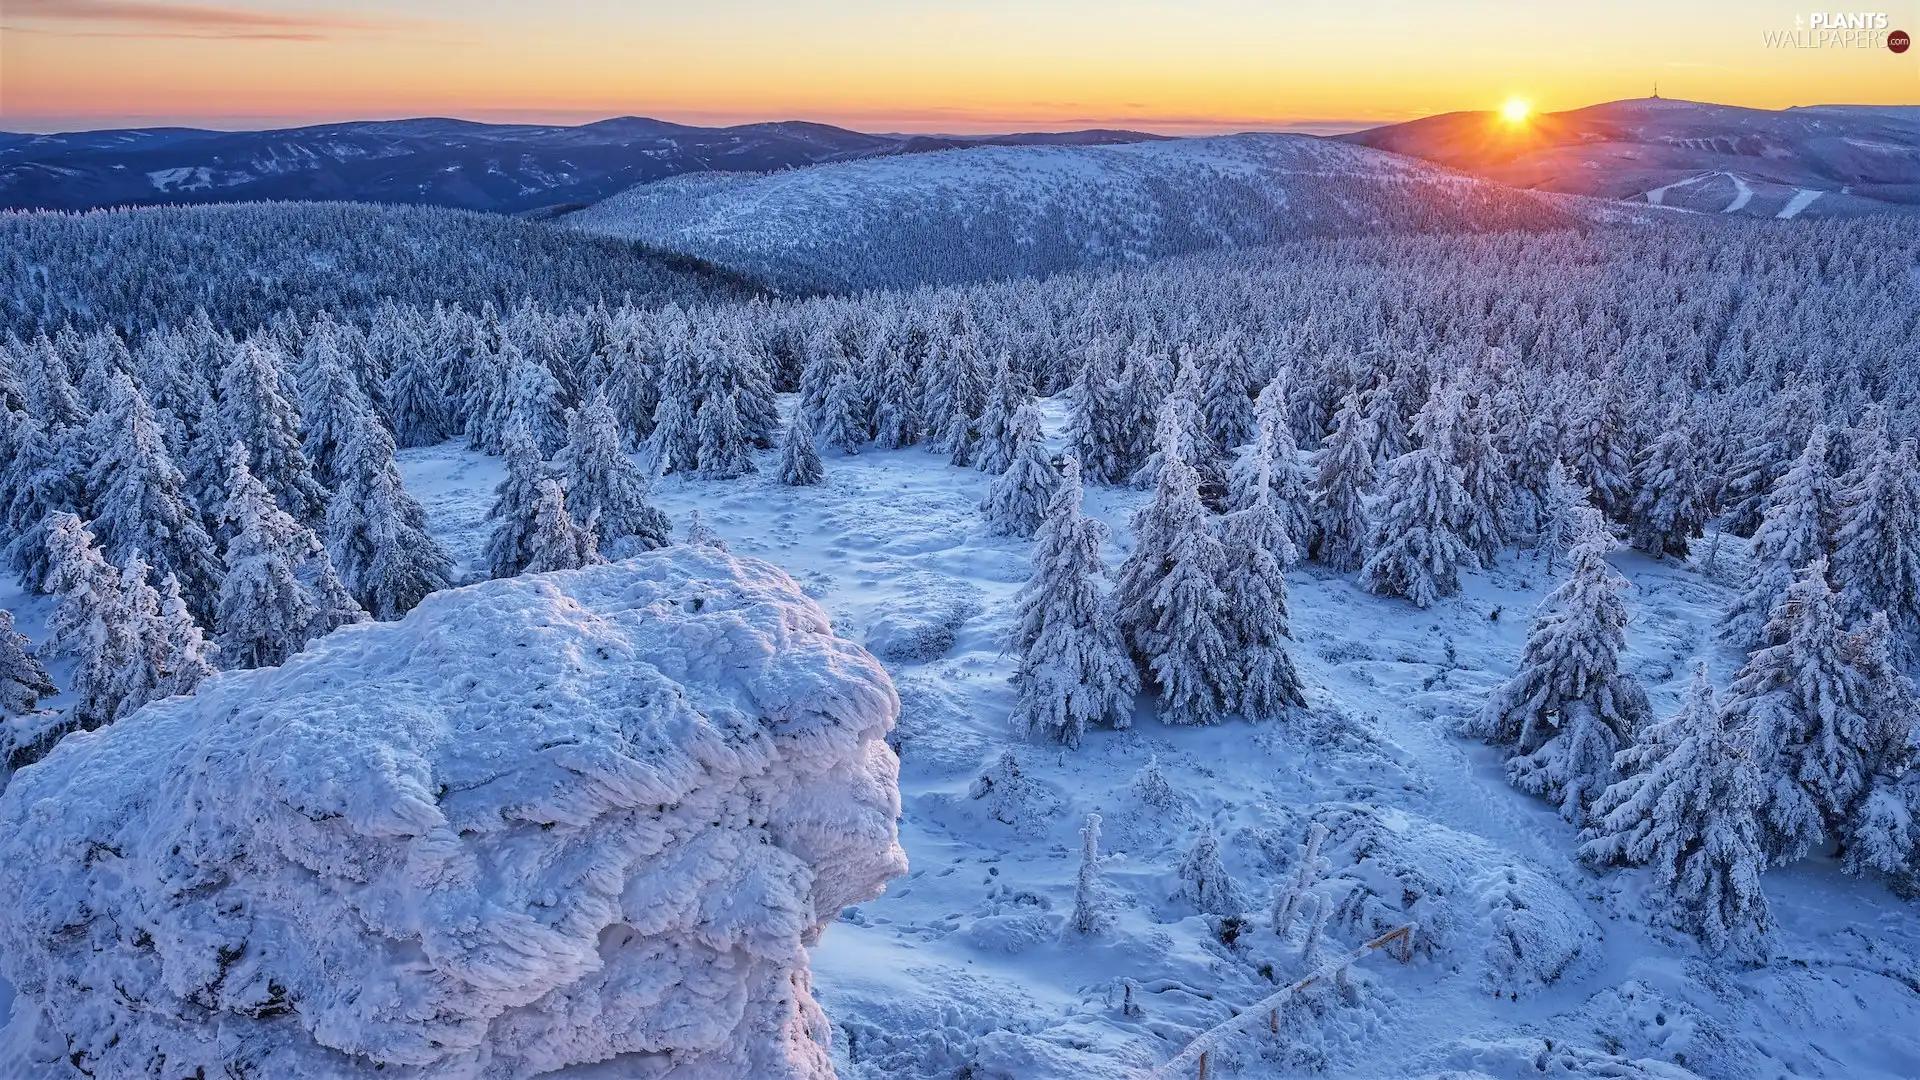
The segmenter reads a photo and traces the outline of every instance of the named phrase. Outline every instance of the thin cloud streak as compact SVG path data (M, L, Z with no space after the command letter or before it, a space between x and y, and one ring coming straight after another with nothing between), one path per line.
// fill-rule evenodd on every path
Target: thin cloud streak
M174 37L282 40L324 40L330 32L390 30L418 23L324 11L276 13L202 4L175 5L135 0L9 0L7 15L12 19L92 27L102 24L121 24L129 30L52 30L44 28L9 27L65 36L110 37Z

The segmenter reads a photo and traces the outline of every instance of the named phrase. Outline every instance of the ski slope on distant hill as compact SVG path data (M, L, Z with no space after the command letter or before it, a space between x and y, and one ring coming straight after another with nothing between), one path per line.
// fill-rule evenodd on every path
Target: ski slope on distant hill
M1240 135L1090 147L999 147L859 161L765 175L701 174L637 187L563 219L577 229L637 240L708 259L790 289L851 289L963 282L1071 271L1209 249L1248 246L1332 233L1549 228L1570 223L1565 214L1528 195L1393 155L1304 136Z
M1346 141L1437 162L1518 187L1643 202L1698 211L1759 217L1842 216L1920 210L1920 110L1913 107L1821 106L1774 111L1650 97L1537 116L1517 126L1488 111L1450 113L1339 136Z

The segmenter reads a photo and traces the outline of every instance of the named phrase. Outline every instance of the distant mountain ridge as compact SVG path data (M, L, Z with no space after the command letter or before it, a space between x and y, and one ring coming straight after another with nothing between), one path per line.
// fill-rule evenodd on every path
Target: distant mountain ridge
M1658 98L1619 101L1534 117L1515 125L1490 112L1450 113L1338 136L1340 140L1432 161L1517 187L1748 216L1849 216L1879 212L1920 213L1920 106L1811 106L1776 111Z
M1172 255L1340 234L1551 229L1573 226L1577 218L1528 193L1407 158L1317 137L1280 134L1250 134L1108 145L1004 146L840 162L758 176L714 173L643 184L559 220L574 229L643 242L652 249L685 253L788 291L852 291L985 281L1137 264Z
M78 210L117 206L274 200L354 201L433 205L506 213L588 204L638 183L699 171L767 172L828 162L987 145L1106 144L1159 138L1141 133L1108 130L962 137L867 134L824 124L790 120L711 129L640 117L619 117L576 126L493 124L445 118L340 123L278 130L233 132L186 128L129 129L45 135L0 133L0 208Z

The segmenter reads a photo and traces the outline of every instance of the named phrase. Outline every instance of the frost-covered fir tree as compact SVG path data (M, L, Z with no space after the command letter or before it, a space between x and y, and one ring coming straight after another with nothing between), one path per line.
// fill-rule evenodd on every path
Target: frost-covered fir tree
M1631 546L1660 558L1670 555L1684 559L1689 553L1692 539L1702 535L1708 515L1707 498L1700 467L1698 440L1685 409L1675 409L1660 433L1641 455L1632 475L1632 503L1627 516Z
M275 667L302 649L328 619L327 608L338 603L333 594L344 590L328 563L318 566L329 580L318 587L307 572L325 554L316 536L277 505L264 484L249 471L245 449L236 443L230 454L229 496L222 515L229 538L224 557L226 570L215 604L215 626L222 660L231 668Z
M1204 354L1207 361L1204 388L1200 398L1200 406L1210 440L1214 446L1227 450L1245 445L1254 438L1256 421L1254 406L1254 393L1257 386L1252 358L1236 334L1228 333L1213 342Z
M1081 863L1077 874L1072 922L1076 932L1089 935L1101 933L1113 920L1101 875L1098 841L1100 834L1101 816L1089 813L1080 832L1082 839Z
M867 440L867 433L860 409L861 397L859 385L854 375L849 370L837 377L829 388L819 410L820 419L817 434L818 441L846 455L856 455Z
M558 380L546 366L515 349L508 353L509 372L506 395L506 416L509 427L516 425L523 427L544 456L554 453L566 442L564 392Z
M594 532L595 522L577 523L567 509L564 484L557 478L548 477L540 480L527 547L528 560L524 568L525 573L542 573L596 565L604 561L598 554L598 544Z
M111 436L94 461L87 483L94 519L89 526L109 559L124 563L135 551L147 556L156 576L173 575L181 581L196 613L208 614L219 574L214 547L188 497L185 478L168 453L153 410L125 372L115 374L108 392Z
M920 379L923 368L921 352L923 344L915 348L899 345L888 352L881 367L874 407L874 439L886 448L897 449L916 444L924 437L926 424L920 407L925 393Z
M1154 500L1134 516L1135 549L1121 568L1115 592L1116 611L1134 653L1159 685L1161 714L1167 722L1182 725L1218 722L1233 698L1234 670L1224 627L1227 599L1219 586L1228 559L1199 495L1197 472L1181 458L1176 426L1162 425L1167 438L1159 452L1161 462Z
M72 725L87 730L113 722L126 712L129 677L146 654L138 634L145 628L129 606L119 571L109 563L82 522L74 514L56 513L49 516L46 532L49 572L44 588L57 599L48 627L50 650L71 657L75 664L69 687L75 701L68 711Z
M1218 841L1211 827L1204 825L1177 870L1178 887L1173 895L1175 901L1184 901L1202 913L1223 916L1237 915L1248 909L1249 902L1238 884L1227 871L1220 857Z
M378 620L399 619L429 594L451 585L453 567L451 558L428 531L424 511L405 489L395 458L392 438L372 411L363 411L340 435L341 443L336 455L336 489L327 514L325 545L330 561L343 586L361 608Z
M1079 376L1073 387L1069 436L1086 478L1098 484L1123 484L1138 465L1132 458L1133 433L1129 430L1133 414L1121 379L1119 346L1113 338L1101 334L1088 344Z
M186 604L178 580L169 573L161 582L159 589L158 632L158 658L154 698L192 694L202 680L216 673L218 646L208 639Z
M1013 464L1017 437L1015 422L1019 410L1026 407L1027 397L1021 380L1012 369L1010 356L1003 352L997 359L985 406L974 426L976 436L974 466L988 473L997 475L1006 471Z
M1107 533L1102 523L1081 513L1082 490L1077 462L1069 456L1032 552L1033 574L1019 597L1020 616L1012 645L1022 656L1014 677L1017 696L1013 719L1018 730L1041 734L1070 746L1078 745L1088 727L1104 724L1117 728L1129 727L1138 680L1107 597L1099 585L1103 567L1100 550Z
M450 434L442 369L431 352L411 352L401 358L385 381L382 392L394 430L397 445L408 448L432 445L442 441Z
M1252 505L1227 515L1223 524L1223 540L1228 557L1220 584L1226 601L1223 617L1225 638L1237 675L1232 706L1249 720L1261 721L1280 718L1289 707L1305 707L1302 684L1286 646L1291 638L1287 587L1282 570L1294 559L1293 545L1268 492L1268 473L1264 468L1257 472Z
M684 531L684 543L690 547L706 547L725 552L729 545L707 524L697 507L690 512Z
M515 428L508 434L505 444L506 474L494 490L495 499L487 515L492 527L485 555L489 576L495 578L513 577L522 572L531 561L537 509L541 496L540 483L551 475L546 461L526 431Z
M1578 481L1588 490L1595 505L1610 517L1622 516L1630 489L1632 457L1627 445L1627 422L1618 396L1609 384L1596 382L1576 389L1562 430L1563 456Z
M1712 951L1754 957L1764 955L1763 936L1772 919L1759 880L1767 861L1758 824L1766 790L1745 731L1735 725L1735 714L1719 709L1705 662L1696 662L1691 686L1678 714L1645 730L1638 741L1618 754L1613 767L1620 778L1604 790L1593 805L1590 824L1582 834L1581 857L1596 865L1648 866L1669 899L1674 924L1700 935Z
M1552 573L1559 557L1568 554L1586 539L1586 532L1600 521L1588 495L1561 461L1555 460L1548 469L1536 540L1538 550L1546 555L1546 572Z
M30 413L14 412L1 417L0 431L8 436L12 452L0 498L5 498L5 535L12 538L6 550L6 560L24 587L38 590L49 572L47 525L53 513L79 513L83 506L90 451L83 425L51 426Z
M1905 648L1896 648L1896 655L1911 654L1920 631L1920 458L1911 439L1895 448L1877 426L1856 441L1856 464L1841 480L1837 496L1838 524L1834 540L1832 572L1846 617L1858 621L1877 611L1884 612L1893 628L1907 640Z
M236 440L247 450L246 471L263 484L280 506L297 522L310 526L323 522L328 492L314 477L299 436L301 418L283 389L278 353L250 340L235 347L221 377L219 405L222 431L228 444L219 447L223 453Z
M1040 413L1032 405L1025 405L1016 413L1010 426L1014 449L1011 464L993 480L982 506L991 533L1004 536L1031 537L1040 526L1059 479L1043 444Z
M1481 566L1492 566L1509 537L1512 512L1512 466L1497 436L1487 394L1482 390L1469 389L1447 394L1433 405L1443 411L1436 424L1444 429L1453 464L1458 468L1464 499L1455 531Z
M1459 592L1459 568L1476 566L1476 557L1457 530L1471 517L1469 503L1438 409L1423 410L1423 423L1418 432L1425 444L1395 459L1388 467L1377 503L1370 512L1373 523L1367 553L1358 580L1360 586L1380 595L1405 597L1424 609L1436 599Z
M1764 841L1769 855L1782 860L1796 858L1825 837L1842 830L1877 768L1875 753L1888 719L1877 714L1884 699L1853 661L1834 595L1827 583L1825 559L1816 559L1797 574L1763 629L1768 645L1753 652L1729 689L1725 706L1731 722L1749 730L1765 786Z
M778 478L780 483L790 486L812 486L824 481L824 467L815 445L813 431L804 411L796 410L785 439Z
M300 375L300 412L303 428L302 447L311 465L315 480L331 492L336 486L338 457L349 435L360 424L362 415L372 415L372 403L337 352L338 346L329 339L324 346L310 341L308 360Z
M58 692L45 668L35 654L30 639L16 631L14 615L10 610L0 609L0 716L10 717L23 715L34 710L41 698L51 696Z
M1829 439L1825 426L1815 426L1800 457L1777 482L1767 497L1761 522L1753 537L1754 569L1748 587L1732 604L1720 629L1723 639L1747 649L1773 642L1765 634L1772 613L1790 589L1796 571L1827 555L1837 511L1828 457Z
M1357 391L1349 391L1335 416L1333 430L1317 453L1313 495L1315 530L1310 547L1313 556L1335 570L1357 569L1363 562L1372 530L1366 497L1374 482L1373 435Z
M1305 547L1313 534L1312 471L1302 459L1285 418L1286 397L1283 376L1263 390L1257 408L1258 416L1255 443L1236 457L1228 472L1229 511L1247 509L1255 499L1256 482L1265 466L1268 496L1296 549ZM1297 550L1294 557L1305 553Z
M1573 550L1571 576L1543 601L1529 628L1521 661L1514 673L1467 726L1470 732L1509 750L1508 777L1518 788L1548 798L1570 822L1582 824L1588 803L1612 780L1612 759L1621 747L1631 742L1649 713L1644 689L1620 669L1619 658L1625 647L1626 609L1618 594L1627 584L1605 559L1610 543L1596 510L1582 542Z
M616 415L605 397L597 394L591 403L569 416L568 443L555 458L552 469L565 481L568 506L582 519L595 518L602 553L616 558L669 545L671 527L666 515L650 504L648 476L624 453Z
M699 415L698 475L705 479L734 479L756 472L750 439L731 396L718 395L708 398L702 405Z

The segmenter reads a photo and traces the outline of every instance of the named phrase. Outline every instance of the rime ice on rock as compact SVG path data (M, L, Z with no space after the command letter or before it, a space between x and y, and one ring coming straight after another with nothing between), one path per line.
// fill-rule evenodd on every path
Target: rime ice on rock
M811 995L807 948L844 905L874 897L906 864L896 837L896 760L883 741L899 709L889 677L777 569L705 548L679 545L622 563L434 593L400 623L349 626L278 668L226 673L97 733L72 736L0 797L1 855L0 962L20 993L15 1024L39 1024L33 1042L102 1076L142 1076L161 1060L168 1075L517 1078L626 1055L605 1067L659 1079L830 1078L827 1022Z

